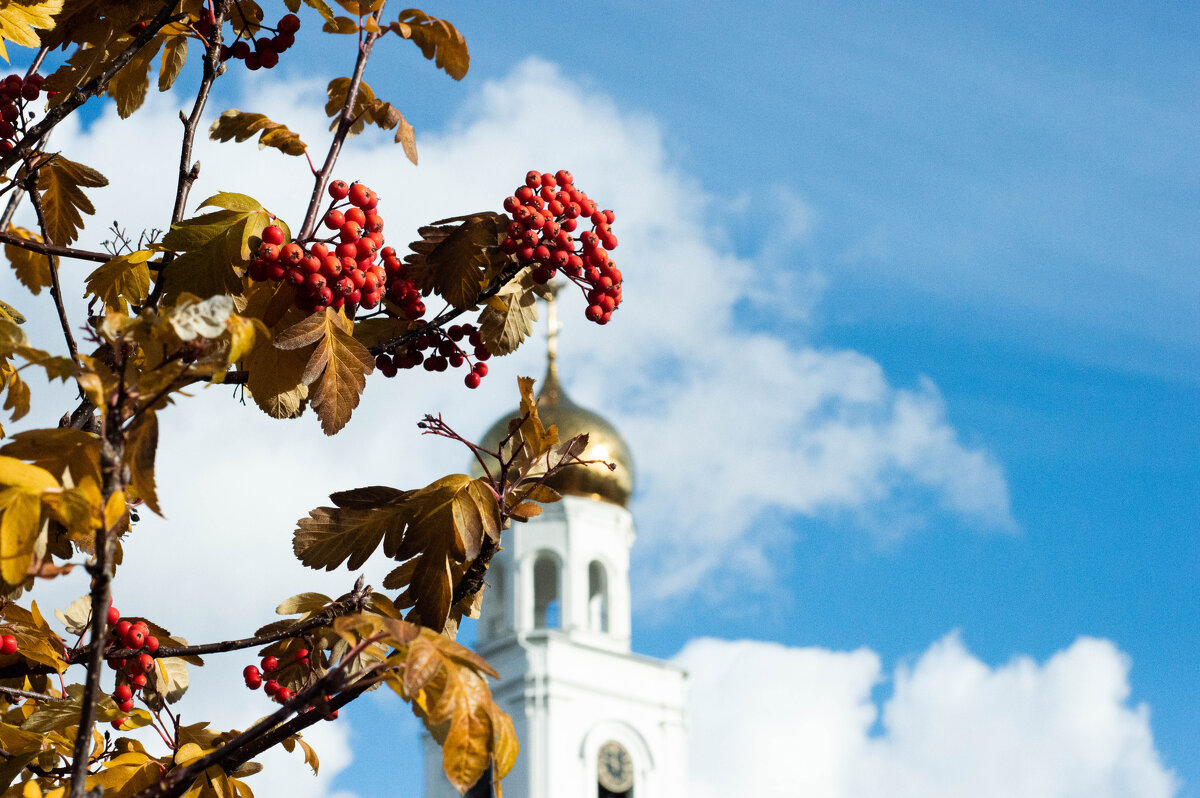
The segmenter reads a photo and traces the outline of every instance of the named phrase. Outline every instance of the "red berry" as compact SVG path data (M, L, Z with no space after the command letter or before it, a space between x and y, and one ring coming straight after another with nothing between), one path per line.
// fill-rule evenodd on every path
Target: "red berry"
M478 388L481 383L481 377L477 372L471 371L465 376L464 381L467 388L472 389Z
M262 670L265 672L270 672L275 670L278 665L277 659L273 656L268 655L263 658L261 662Z
M131 711L134 707L134 702L132 697L128 699L123 701L117 702L118 709L122 712L127 713Z
M349 187L347 198L351 204L360 208L366 207L369 203L371 193L369 188L365 184L359 183L355 183Z
M143 631L135 626L131 628L123 638L124 643L126 647L136 649L141 648L145 641L145 635Z
M279 54L273 49L264 49L259 54L259 61L262 67L266 69L271 69L278 65L279 61Z
M245 685L252 690L257 690L263 683L261 676L256 673L252 676L244 677Z
M120 612L114 606L110 606L107 612L107 620L108 624L113 625L117 624L120 619Z
M246 59L251 52L249 44L243 40L239 40L230 47L230 53L234 58L242 60Z
M128 700L132 698L132 689L126 684L121 684L116 687L112 695L114 701L119 703Z
M540 188L542 181L541 173L535 170L530 170L525 177L525 185L532 189Z
M589 305L585 312L585 316L591 321L595 322L599 322L605 312L600 305L592 304L594 305Z
M264 691L269 697L274 697L278 692L281 689L277 681L273 680L266 680L263 684Z
M147 636L145 640L145 647L149 652L153 653L157 651L160 644L158 639L154 636Z
M258 253L258 257L263 260L268 262L272 262L277 260L279 256L279 249L277 245L271 244L264 241L260 246Z
M342 180L335 180L330 183L328 187L328 191L332 198L336 200L341 200L346 198L350 190L349 184Z
M18 649L18 643L16 637L10 634L5 634L0 637L0 654L9 655L16 653Z
M148 681L147 677L145 673L141 673L128 676L128 681L133 689L139 690L145 687Z
M481 378L487 375L488 371L488 367L486 363L482 362L477 362L473 367L473 371L478 374Z
M287 702L293 695L292 691L286 687L279 687L274 696L274 697L280 704Z
M285 232L281 227L274 225L270 225L263 229L261 236L263 242L276 245L282 245L285 240Z
M132 623L126 620L124 621L120 621L116 626L114 630L115 634L120 638L124 638L132 627Z
M277 26L279 31L287 33L294 34L300 29L300 19L294 14L289 13L281 17Z

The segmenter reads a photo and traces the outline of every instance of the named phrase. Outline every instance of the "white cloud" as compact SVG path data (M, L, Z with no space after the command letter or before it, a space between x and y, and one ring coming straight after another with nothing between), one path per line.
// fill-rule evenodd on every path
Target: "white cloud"
M900 666L894 671L891 697L883 704L880 733L871 731L880 713L870 692L882 679L879 657L872 651L837 652L819 648L791 648L771 643L701 639L690 642L674 660L689 670L690 794L698 796L755 795L764 798L1011 798L1166 798L1176 793L1177 781L1155 751L1146 705L1129 706L1128 660L1110 641L1082 637L1041 665L1025 657L992 668L969 653L955 634L932 645L911 667Z
M761 514L776 510L807 516L843 511L881 519L914 487L932 500L911 514L919 520L939 506L971 527L1012 528L1006 480L994 457L961 443L931 382L909 389L892 386L876 362L858 352L818 348L764 332L747 332L737 304L761 289L763 268L776 269L784 282L797 268L778 247L777 264L730 254L717 204L694 180L672 168L655 120L620 108L604 95L586 92L544 62L531 60L472 95L459 119L444 133L419 132L421 168L409 166L395 146L368 135L345 149L335 176L364 179L379 190L390 243L403 246L419 223L465 211L497 207L528 168L570 168L588 193L618 211L619 263L627 276L626 306L602 331L584 324L579 299L567 300L562 367L576 399L609 415L632 441L639 471L640 562L666 562L654 552L671 554L671 574L655 574L653 600L688 595L721 565L728 574L770 575L766 549L789 532L755 525ZM421 414L439 410L466 435L478 434L515 401L514 376L542 373L545 358L537 343L499 363L478 392L465 391L459 374L414 373L393 381L373 377L348 429L327 440L312 418L276 423L233 400L229 388L212 387L162 413L158 479L167 522L145 519L131 540L117 586L117 603L126 612L147 614L198 641L242 635L269 619L269 608L285 596L308 589L343 592L354 576L306 572L290 556L293 522L335 490L374 483L409 487L465 466L465 451L415 434ZM54 145L111 177L111 187L91 192L99 221L79 245L98 249L104 224L116 218L132 232L167 223L180 130L174 98L153 96L132 123L119 122L109 109L84 132L73 119L56 131ZM203 165L188 208L217 191L249 192L297 227L312 183L306 162L243 145L199 141L195 156ZM320 86L276 84L262 86L244 106L285 122L319 150L326 129ZM230 724L244 724L269 708L256 701L228 701L245 659L216 657L194 680L194 706L212 707ZM31 335L44 345L59 338L47 298L31 298L5 272L0 292L31 318ZM794 196L776 241L798 242L811 233L814 215ZM42 605L62 604L85 592L82 572L49 586ZM58 389L52 408L29 419L50 426L71 402L70 389ZM86 263L65 266L69 282L86 275ZM326 735L335 751L346 740L332 723ZM76 319L83 315L77 287L69 296ZM368 577L378 585L383 567L369 564ZM547 109L573 125L547 124ZM323 772L335 773L340 758L332 756ZM805 306L811 296L785 298Z

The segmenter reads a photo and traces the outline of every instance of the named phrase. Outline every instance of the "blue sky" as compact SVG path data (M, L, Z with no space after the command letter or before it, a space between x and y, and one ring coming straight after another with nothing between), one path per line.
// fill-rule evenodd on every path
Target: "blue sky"
M416 128L423 165L413 169L376 137L353 142L344 155L346 177L375 179L397 228L498 204L527 168L570 168L592 196L614 197L627 304L607 329L570 325L563 336L564 377L575 398L611 417L629 438L638 467L634 650L673 658L694 638L771 641L777 648L691 646L681 656L704 682L713 651L742 652L753 662L856 662L850 694L882 714L870 730L901 761L904 708L941 662L988 672L997 686L1027 666L1049 686L1062 674L1103 674L1114 725L1129 735L1145 704L1155 752L1185 798L1199 798L1200 610L1193 594L1200 571L1200 224L1200 13L1184 6L843 5L631 3L577 6L525 3L426 6L459 26L472 50L472 72L458 85L395 41L367 74L377 94L399 106ZM361 454L329 474L297 476L272 517L236 496L237 516L281 536L244 542L247 565L216 560L230 584L286 541L290 522L331 490L384 481L403 487L463 467L460 454L397 431L394 440L353 439ZM393 773L418 775L413 722L403 706L373 700L347 714L347 739L330 739L335 789L382 796ZM542 354L530 350L497 367L478 393L465 398L457 380L422 382L419 399L398 382L367 387L361 423L442 408L479 434L513 401L512 377L540 373ZM220 91L214 105L264 111L319 141L322 86L351 60L334 49L320 66L285 57L277 71ZM305 177L296 162L243 145L204 145L205 184L197 193L242 189L289 210ZM262 420L209 395L199 398L244 440L267 440L270 458L345 457L308 424L280 442ZM121 129L106 113L56 139L85 149L79 160L119 174ZM197 483L196 464L162 464L160 482L174 528L188 529L203 508L169 486ZM97 196L98 218L126 218L172 188L140 185ZM179 97L165 97L142 111L145 145L177 136ZM143 562L131 547L130 572L162 583L155 556L178 556L179 539L164 535ZM386 772L368 765L377 733L400 755ZM179 421L180 446L207 447L209 426ZM831 777L811 795L877 795ZM264 606L288 594L273 582L260 585ZM269 467L268 453L240 452L241 461ZM962 731L988 725L987 702ZM1085 794L1133 795L1109 782ZM944 784L922 794L956 794Z

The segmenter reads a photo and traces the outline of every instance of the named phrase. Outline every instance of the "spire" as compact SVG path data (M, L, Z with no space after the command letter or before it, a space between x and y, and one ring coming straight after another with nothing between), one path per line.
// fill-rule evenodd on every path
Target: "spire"
M547 284L548 294L546 298L547 310L547 370L539 396L545 403L557 403L562 397L562 390L559 378L557 366L558 333L562 326L558 319L557 304L557 295L563 286L562 283Z

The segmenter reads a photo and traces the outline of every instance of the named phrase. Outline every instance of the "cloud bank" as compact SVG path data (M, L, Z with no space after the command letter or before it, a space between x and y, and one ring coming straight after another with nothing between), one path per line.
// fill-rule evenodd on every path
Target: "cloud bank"
M871 693L884 677L878 655L867 649L843 652L751 641L693 640L674 660L689 670L690 794L698 797L754 794L763 798L1012 798L1167 798L1177 793L1177 779L1162 763L1153 742L1146 705L1129 706L1128 659L1109 641L1083 637L1040 664L1022 656L996 668L979 661L953 633L930 647L912 665L895 668L890 696L880 710Z

